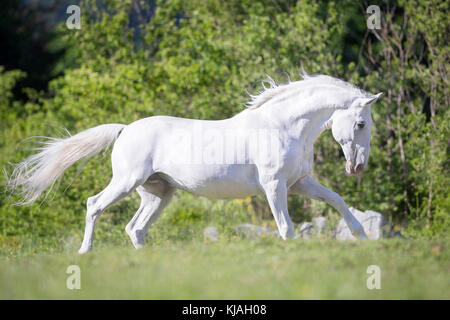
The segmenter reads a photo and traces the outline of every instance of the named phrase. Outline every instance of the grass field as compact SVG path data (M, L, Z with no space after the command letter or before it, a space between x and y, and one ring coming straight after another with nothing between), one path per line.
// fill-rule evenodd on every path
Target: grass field
M297 240L282 241L275 238L259 238L255 240L237 238L212 243L197 240L186 242L172 241L151 245L137 252L129 246L105 246L98 243L93 252L82 256L76 254L77 244L70 245L61 252L3 256L0 261L0 299L234 299L450 299L450 265L449 240L428 240L386 239L378 241L338 241L329 239ZM81 290L67 290L66 282L69 275L65 273L69 265L79 265L81 272ZM368 265L378 265L381 270L381 289L369 290L366 285Z

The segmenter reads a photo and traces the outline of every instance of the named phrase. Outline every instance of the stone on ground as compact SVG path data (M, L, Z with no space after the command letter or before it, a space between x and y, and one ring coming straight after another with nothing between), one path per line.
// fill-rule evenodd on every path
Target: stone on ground
M218 241L219 239L219 233L217 229L218 228L212 227L209 227L205 228L203 233L204 237L205 240L210 241Z
M327 219L324 217L316 217L312 219L312 222L305 222L301 224L297 227L297 231L298 235L294 238L309 238L316 235L321 234L324 232L327 225Z

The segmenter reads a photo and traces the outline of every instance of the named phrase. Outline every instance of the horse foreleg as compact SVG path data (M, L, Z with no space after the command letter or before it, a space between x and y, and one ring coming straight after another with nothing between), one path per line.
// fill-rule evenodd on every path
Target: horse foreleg
M286 182L279 180L274 180L265 183L262 185L268 201L270 207L273 215L275 219L279 232L283 240L294 237L293 225L289 216L287 205L287 193Z
M296 182L289 190L290 193L301 194L309 197L313 199L325 201L332 206L342 215L344 219L351 231L353 235L359 238L367 238L367 237L363 228L359 221L355 218L348 208L345 202L337 193L330 190L323 186L319 183L314 180L310 175Z

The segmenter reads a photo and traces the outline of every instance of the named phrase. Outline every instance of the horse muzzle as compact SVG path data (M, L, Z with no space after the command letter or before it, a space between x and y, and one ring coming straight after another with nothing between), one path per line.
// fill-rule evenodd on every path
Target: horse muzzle
M365 169L363 164L360 163L355 166L354 167L351 161L347 161L345 170L348 175L358 175Z

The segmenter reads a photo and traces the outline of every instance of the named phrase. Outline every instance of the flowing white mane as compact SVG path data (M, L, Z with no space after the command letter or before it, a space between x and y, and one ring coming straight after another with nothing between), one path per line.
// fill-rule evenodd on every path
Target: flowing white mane
M254 109L258 108L276 96L288 91L298 90L307 86L314 85L328 85L335 86L338 88L349 90L351 94L357 96L368 97L370 94L348 82L326 75L309 75L304 72L301 75L303 79L298 81L292 82L290 81L285 84L278 84L270 77L266 80L262 81L262 85L263 89L256 95L249 94L250 101L245 104L246 107L250 109ZM269 83L269 87L265 87L265 83Z

